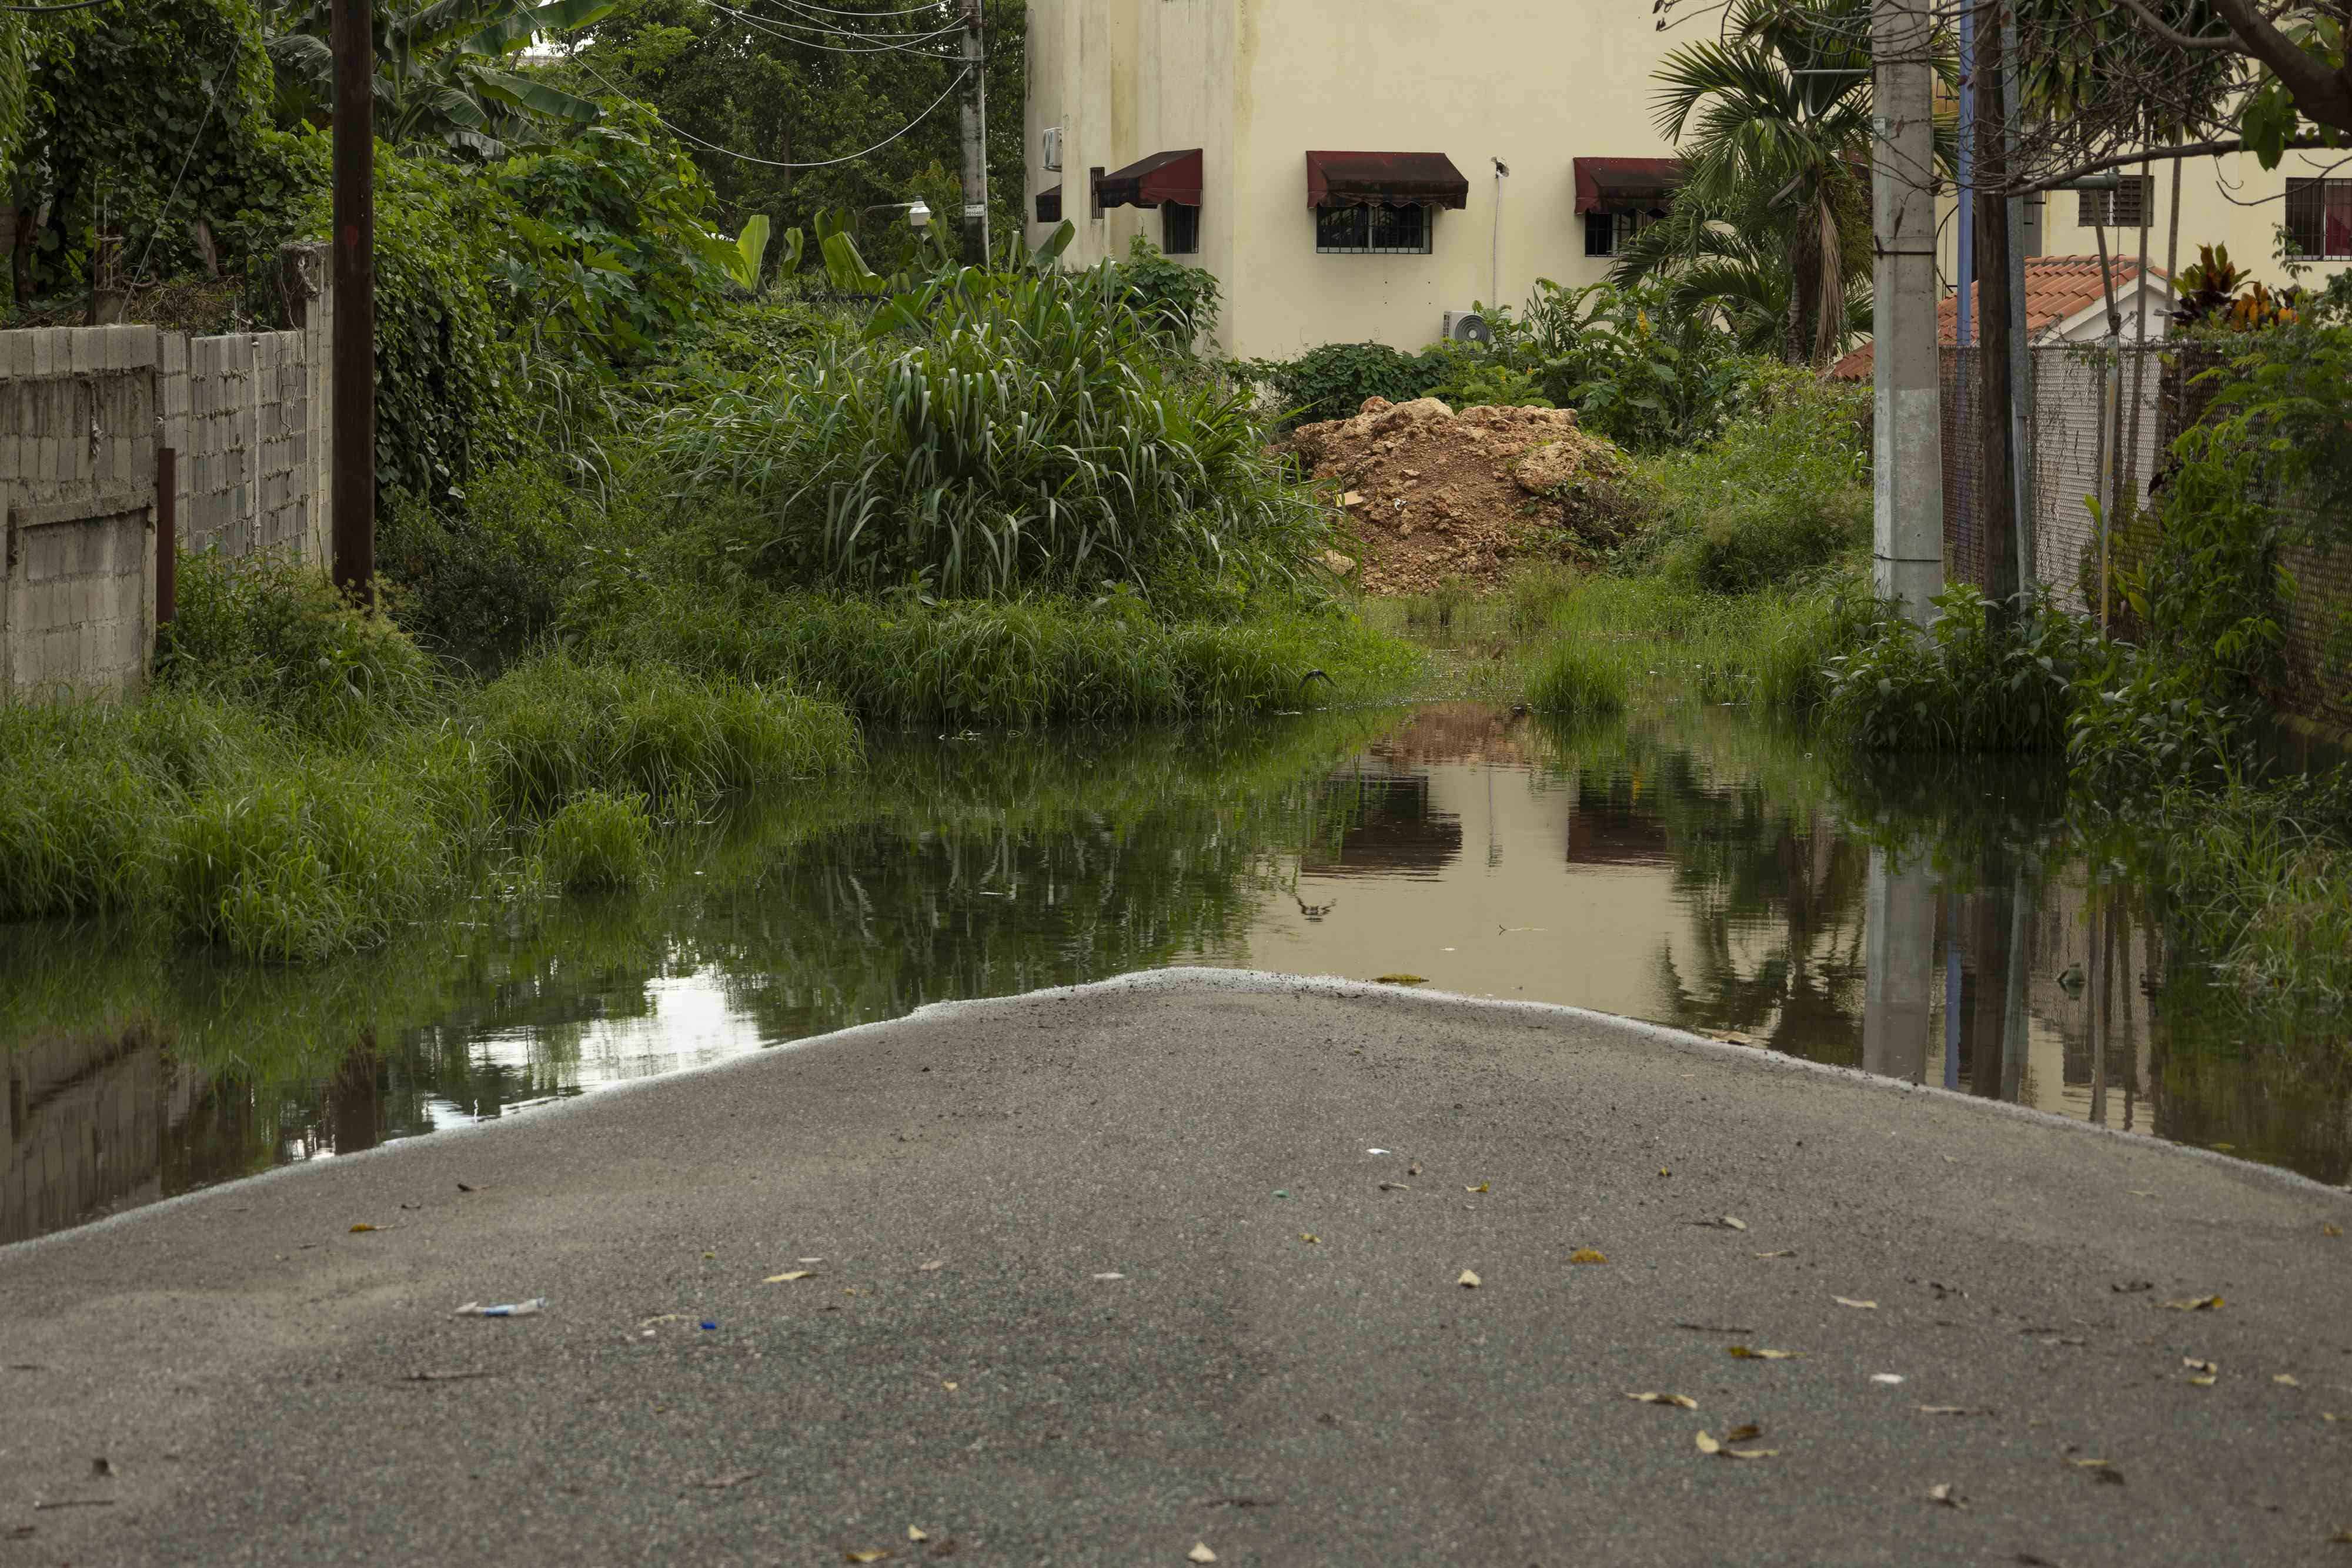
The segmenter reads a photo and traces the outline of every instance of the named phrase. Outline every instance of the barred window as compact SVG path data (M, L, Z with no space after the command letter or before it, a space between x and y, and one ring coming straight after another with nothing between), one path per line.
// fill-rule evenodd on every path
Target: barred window
M1321 254L1430 254L1433 248L1431 208L1413 203L1388 203L1372 205L1327 206L1317 208L1317 251Z
M1587 213L1585 216L1585 256L1598 257L1613 256L1622 254L1633 237L1653 221L1646 213L1628 210Z
M2290 178L2285 181L2284 225L2298 253L2313 259L2352 259L2352 179Z
M1161 250L1164 255L1191 255L1199 251L1199 207L1170 201L1161 207L1163 235Z
M2116 188L2110 190L2095 189L2077 191L2077 225L2086 227L2136 228L2148 221L2152 208L2151 196L2152 176L2124 175Z

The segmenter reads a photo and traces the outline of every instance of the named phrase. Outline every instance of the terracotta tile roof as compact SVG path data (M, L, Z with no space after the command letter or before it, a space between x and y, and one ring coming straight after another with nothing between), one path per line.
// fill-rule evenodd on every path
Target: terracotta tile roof
M2029 334L2037 337L2104 299L2105 291L2097 256L2051 256L2028 258L2025 267L2026 316ZM1873 346L1866 343L1841 359L1830 372L1833 379L1867 382L1873 374ZM1938 341L1943 344L1957 343L1957 294L1947 293L1938 304ZM2110 263L2119 293L2138 275L2137 257L2112 258ZM2160 278L2165 276L2161 267L2150 266L2150 276Z

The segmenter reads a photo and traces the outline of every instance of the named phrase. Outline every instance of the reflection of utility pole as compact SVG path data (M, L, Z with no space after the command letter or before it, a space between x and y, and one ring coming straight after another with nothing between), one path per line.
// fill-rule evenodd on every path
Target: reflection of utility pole
M1874 110L1872 162L1874 254L1874 590L1879 597L1898 601L1906 616L1924 625L1942 583L1942 509L1933 174L1934 145L1931 92L1934 24L1927 0L1873 0Z
M371 0L334 0L331 26L334 64L332 222L334 230L331 306L331 499L332 576L345 591L367 593L374 575L375 425L373 342L374 316L373 95L374 66Z
M990 259L985 105L985 54L982 29L982 0L964 0L964 30L961 47L965 72L961 110L963 174L962 260L966 266L986 266Z
M1979 280L1979 461L1975 502L1984 540L1989 597L2007 611L2006 601L2021 589L2014 482L2015 455L2011 442L2014 405L2011 357L2011 340L2010 201L1996 193L2011 178L2004 130L2010 111L2002 91L2006 56L2001 27L1979 22L1977 31L1977 152L1980 188L1977 194L1977 241Z
M2002 1035L2002 1066L2000 1098L2020 1103L2030 1042L2027 996L2028 938L2032 912L2032 889L2026 866L2021 856L2013 883L2008 948Z
M1865 903L1865 992L1863 1064L1865 1071L1915 1082L1923 1082L1930 1012L1937 901L1931 874L1923 864L1895 871L1887 850L1874 847L1870 852Z

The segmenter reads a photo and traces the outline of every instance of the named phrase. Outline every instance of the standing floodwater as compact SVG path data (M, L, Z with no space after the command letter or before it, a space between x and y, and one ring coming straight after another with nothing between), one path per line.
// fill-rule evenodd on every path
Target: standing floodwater
M1475 704L1447 704L1197 732L880 741L864 778L738 806L674 837L649 886L597 899L474 900L368 956L306 968L234 965L92 925L0 927L0 1024L9 1043L0 1240L16 1239L273 1165L355 1150L959 998L1003 995L1184 962L1422 982L1454 992L1591 1007L2285 1165L2331 1182L2352 1174L2346 1079L2326 1052L2251 1032L2168 948L2145 897L2103 847L2095 876L2068 829L2060 779L2011 763L1863 777L1737 711L1682 704L1574 732Z

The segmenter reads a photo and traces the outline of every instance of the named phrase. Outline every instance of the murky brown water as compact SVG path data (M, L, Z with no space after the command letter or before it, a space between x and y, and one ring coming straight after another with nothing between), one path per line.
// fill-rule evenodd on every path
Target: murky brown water
M210 1182L491 1116L956 998L1004 994L1185 962L1369 978L1405 973L1463 994L1573 1003L2238 1153L2341 1183L2352 1173L2351 1090L2327 1054L2255 1038L2167 961L2139 889L2093 883L2067 834L2053 779L2008 767L1858 780L1738 712L1680 705L1576 734L1481 705L1451 704L1218 732L889 743L854 788L752 803L673 846L659 883L632 896L514 906L478 902L376 954L304 971L232 966L93 927L0 927L0 1031L9 1042L0 1240L21 1239Z

